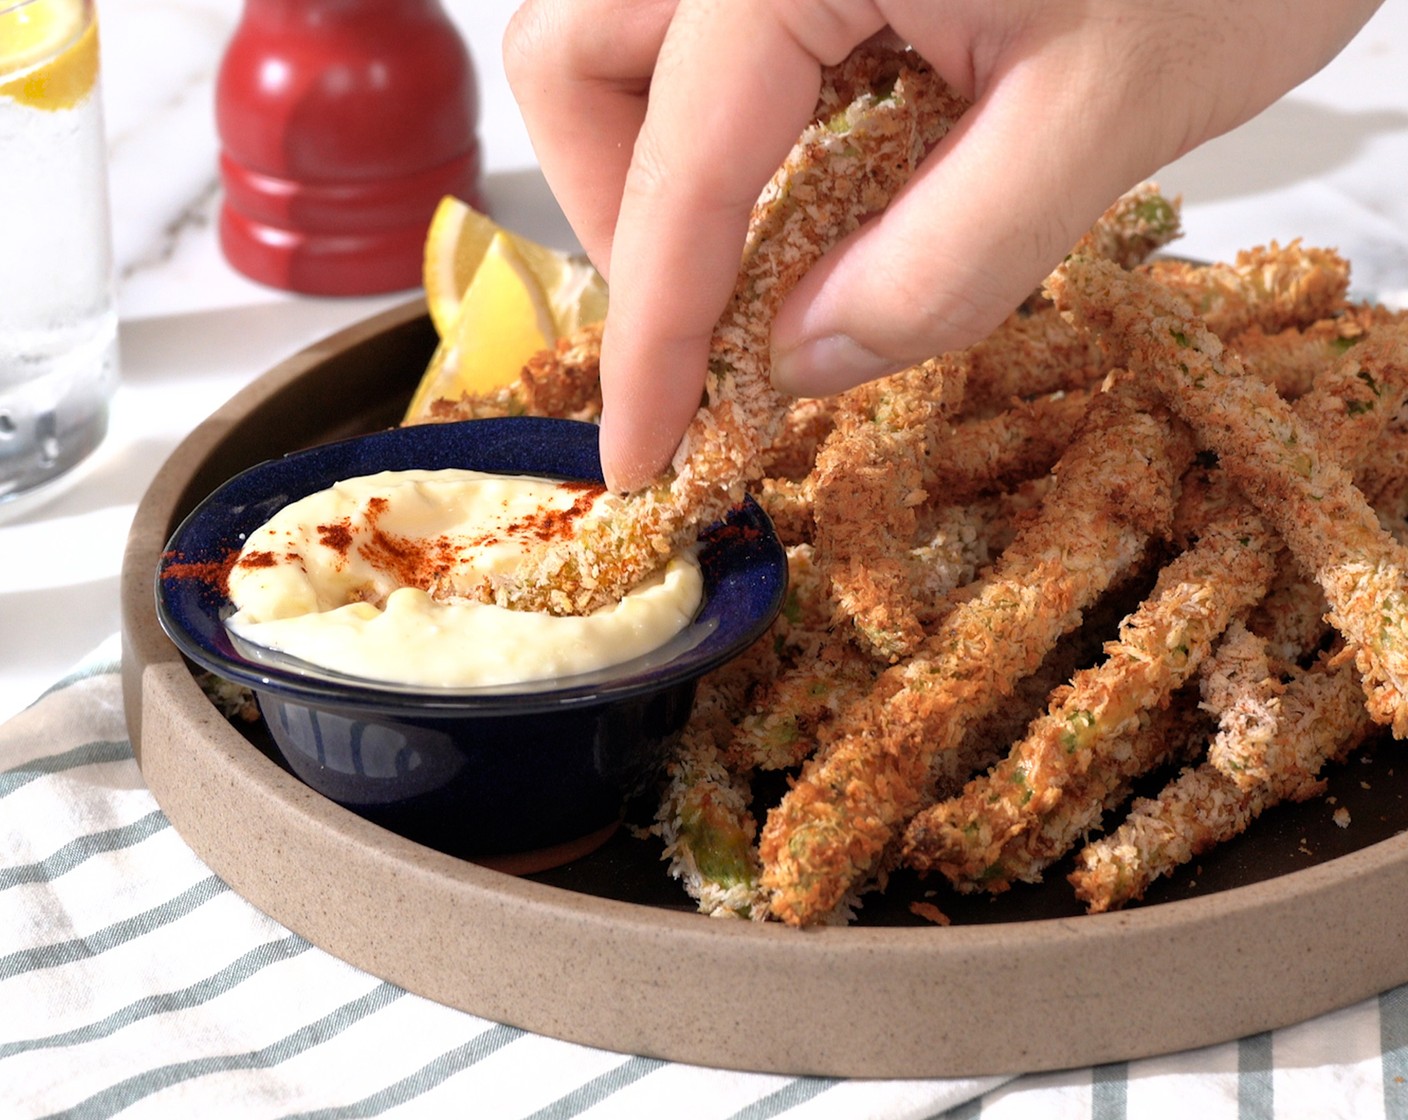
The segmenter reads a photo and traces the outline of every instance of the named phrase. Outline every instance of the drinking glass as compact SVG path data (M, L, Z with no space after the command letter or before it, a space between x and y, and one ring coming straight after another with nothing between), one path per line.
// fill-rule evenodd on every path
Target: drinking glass
M116 315L96 18L92 0L0 0L0 517L16 497L34 492L81 462L99 445L107 429L109 403L118 379Z

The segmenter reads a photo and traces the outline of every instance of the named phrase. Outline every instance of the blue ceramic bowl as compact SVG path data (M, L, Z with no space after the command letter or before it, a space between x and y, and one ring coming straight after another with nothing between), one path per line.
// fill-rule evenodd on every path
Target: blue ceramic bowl
M233 640L222 621L233 611L217 581L198 574L228 559L250 533L282 506L345 478L386 470L462 468L600 482L596 426L562 419L510 418L392 429L301 451L252 467L224 484L192 511L171 537L156 577L157 616L172 641L193 663L254 692L273 741L293 774L329 799L410 839L445 852L521 869L558 863L610 835L628 801L656 778L689 717L699 677L736 655L764 633L779 611L786 589L786 557L766 516L751 500L700 537L705 598L693 622L665 648L641 659L582 676L506 687L456 690L389 685L302 669L294 659L262 656Z

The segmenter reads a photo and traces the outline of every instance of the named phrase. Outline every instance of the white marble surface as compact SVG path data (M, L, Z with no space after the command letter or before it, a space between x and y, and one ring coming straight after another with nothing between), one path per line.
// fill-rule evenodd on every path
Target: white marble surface
M213 221L219 199L212 97L215 70L239 13L239 0L100 0L116 258L119 266L123 384L115 401L111 437L95 458L41 503L0 517L0 721L19 710L119 626L118 577L127 527L149 480L183 435L243 384L311 341L414 293L374 299L310 299L263 288L234 273L218 252ZM1185 198L1186 254L1219 259L1252 244L1298 237L1337 247L1354 261L1360 289L1408 297L1408 0L1388 0L1370 25L1332 65L1247 126L1181 160L1158 176L1164 188ZM502 74L498 45L515 0L447 0L477 62L488 201L502 222L540 240L569 247L573 239L536 170L533 153Z

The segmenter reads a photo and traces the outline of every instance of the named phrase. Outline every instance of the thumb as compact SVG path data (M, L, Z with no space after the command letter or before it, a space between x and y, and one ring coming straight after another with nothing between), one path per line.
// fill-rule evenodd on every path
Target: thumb
M772 334L772 379L779 390L798 396L827 396L981 340L1034 290L1115 198L1160 166L1162 147L1147 124L1119 123L1130 111L1108 93L1073 90L1059 60L1043 55L1043 65L1015 68L981 97L886 210L831 251L801 281L780 310Z

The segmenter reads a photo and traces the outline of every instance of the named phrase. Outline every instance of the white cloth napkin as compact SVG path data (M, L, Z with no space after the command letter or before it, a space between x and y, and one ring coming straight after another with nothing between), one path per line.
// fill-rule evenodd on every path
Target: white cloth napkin
M184 844L144 785L125 732L115 635L35 703L0 728L0 1114L6 1117L313 1117L668 1118L682 1120L880 1120L1044 1118L1408 1118L1408 987L1305 1024L1225 1045L1144 1061L1015 1078L896 1081L789 1077L722 1071L599 1050L542 1037L438 1005L348 965L286 930L230 890Z

